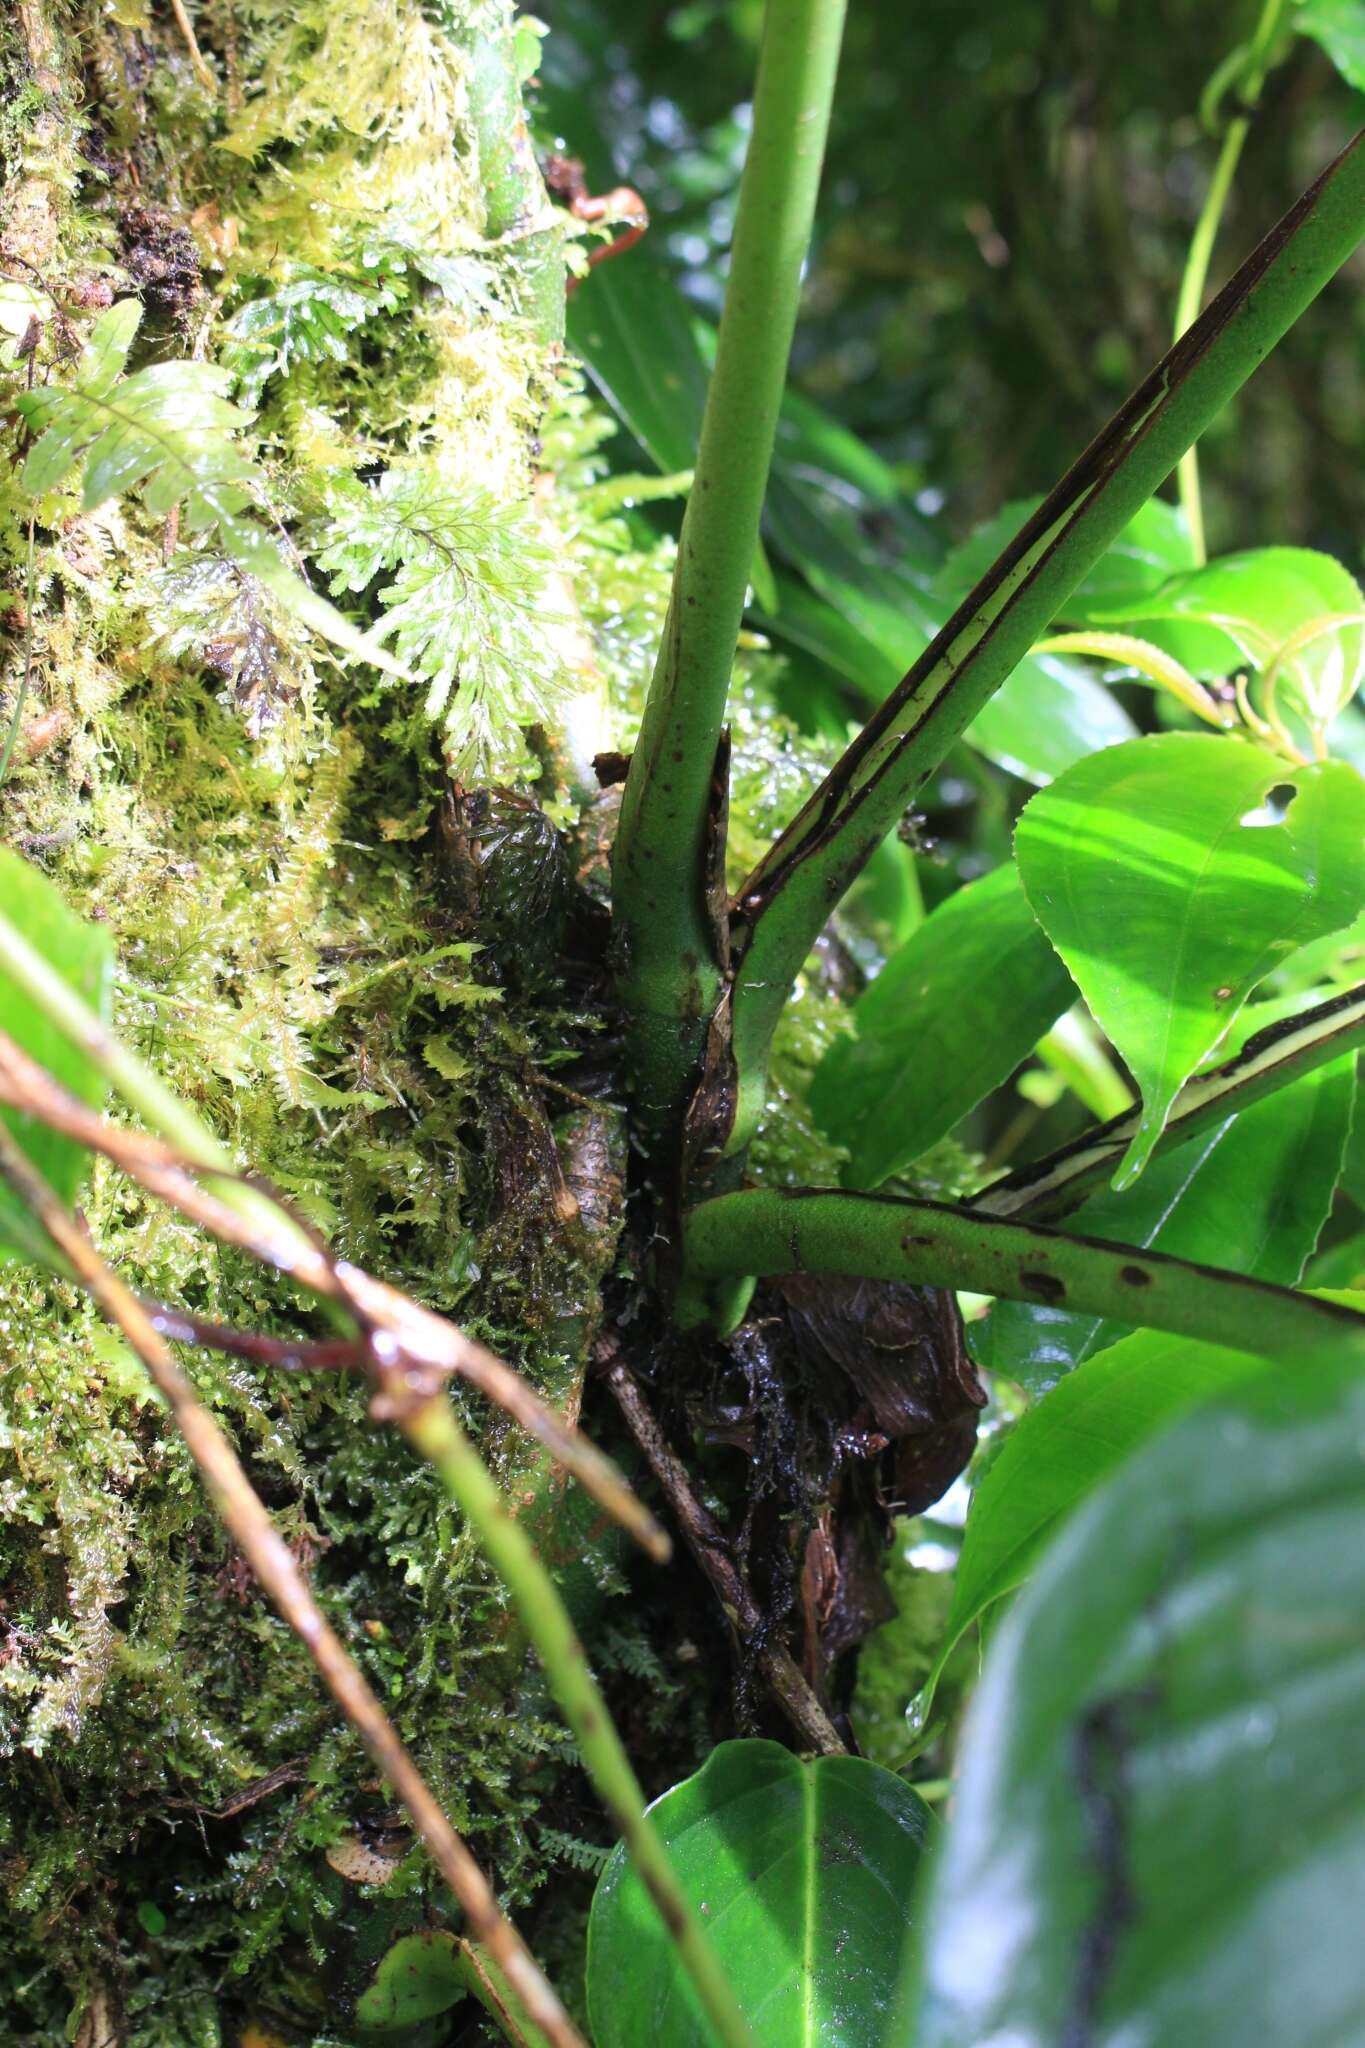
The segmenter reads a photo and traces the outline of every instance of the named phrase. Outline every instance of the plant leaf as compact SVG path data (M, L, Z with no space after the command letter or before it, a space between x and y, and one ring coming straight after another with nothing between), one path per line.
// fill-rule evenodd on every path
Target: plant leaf
M1066 1227L1078 1234L1218 1265L1278 1284L1297 1284L1327 1218L1342 1170L1355 1090L1354 1060L1348 1057L1304 1076L1289 1087L1210 1128L1153 1162L1139 1182L1120 1192L1105 1191L1079 1207ZM973 1350L980 1363L1037 1393L1125 1334L1125 1324L1037 1304L1000 1301L973 1331Z
M1365 91L1365 7L1360 0L1305 0L1292 16L1292 25L1297 32L1318 42L1344 80L1358 91Z
M1355 1927L1365 1875L1365 1752L1360 1744L1361 1612L1365 1602L1365 1384L1359 1340L1305 1357L1295 1374L1267 1373L1182 1419L1138 1452L1065 1527L996 1637L964 1732L953 1822L931 1878L922 1952L887 2048L1036 2048L1139 2040L1236 2048L1255 2039L1322 2048L1358 2039L1365 2021L1365 1960Z
M48 878L9 849L0 848L0 901L5 917L104 1020L110 1015L114 958L112 936L105 927L85 922L72 913ZM100 1107L108 1090L104 1076L77 1047L59 1033L7 973L0 953L0 1028L68 1090L92 1107ZM27 1114L4 1108L0 1116L25 1153L68 1206L76 1202L88 1165L88 1152ZM15 1257L48 1261L52 1252L45 1233L11 1191L0 1185L0 1260Z
M722 1742L699 1772L664 1795L650 1809L684 1889L698 1909L756 2040L796 2048L874 2048L895 1986L895 1959L910 1921L910 1895L931 1822L927 1807L899 1777L859 1758L826 1756L804 1763L773 1741ZM712 2038L649 1898L618 1846L598 1883L589 1924L588 2003L595 2048L706 2048Z
M927 918L860 997L854 1009L856 1037L839 1038L827 1050L812 1080L810 1106L823 1129L851 1152L846 1185L871 1188L909 1166L1018 1066L1075 997L1070 977L1038 925L1011 863L956 892Z
M1288 647L1286 680L1304 704L1321 705L1329 718L1353 696L1365 657L1365 599L1355 578L1332 556L1302 547L1266 547L1223 557L1172 579L1138 597L1125 593L1088 607L1088 622L1101 625L1121 623L1153 642L1199 676L1223 675L1246 663L1263 671L1281 648Z
M571 348L583 359L610 406L665 475L690 468L694 462L708 380L706 368L694 335L690 310L655 253L645 244L631 251L629 260L601 265L567 303L567 335Z
M1026 1411L974 1487L942 1642L926 1683L908 1716L913 1731L923 1729L940 1675L961 1637L988 1608L1022 1584L1048 1540L1085 1497L1141 1443L1178 1415L1269 1366L1264 1359L1164 1333L1139 1331L1090 1358Z
M140 487L149 513L161 519L180 507L185 534L209 534L236 563L254 575L299 618L346 652L400 676L406 673L372 639L362 634L290 567L269 535L249 514L252 488L261 482L256 466L234 438L252 417L226 399L233 373L219 365L188 360L156 364L125 377L121 374L141 318L141 305L130 297L99 316L71 386L49 385L16 394L15 403L38 438L21 473L24 488L36 497L59 487L82 462L82 504L85 511Z
M1123 707L1083 664L1054 655L1030 655L1020 664L967 728L963 738L989 759L1029 783L1044 787L1081 758L1135 736L1137 728Z
M356 2022L363 2028L389 2034L447 2011L466 1996L465 1966L456 1936L444 1928L430 1928L401 1935L384 1953L369 1984L356 2003Z
M1351 923L1365 894L1365 783L1343 763L1290 766L1242 744L1212 736L1168 734L1125 743L1079 763L1029 803L1017 826L1016 853L1028 898L1099 1023L1127 1064L1141 1092L1144 1115L1113 1184L1126 1186L1144 1167L1181 1085L1222 1040L1254 986L1297 947Z

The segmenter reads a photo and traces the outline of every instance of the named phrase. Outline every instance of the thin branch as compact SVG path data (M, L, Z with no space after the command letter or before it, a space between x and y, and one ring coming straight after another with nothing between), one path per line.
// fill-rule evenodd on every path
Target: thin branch
M1260 18L1235 83L1237 112L1227 126L1219 155L1190 243L1179 292L1173 338L1179 340L1198 316L1202 304L1213 249L1239 161L1263 87L1285 6L1285 0L1264 0ZM1190 446L1179 464L1179 496L1185 514L1195 563L1202 566L1207 559L1196 447Z
M1365 1317L1336 1303L1173 1257L936 1204L873 1194L775 1189L726 1194L696 1206L686 1218L686 1257L698 1284L740 1273L766 1275L803 1271L840 1273L899 1282L950 1287L1108 1317L1269 1357L1291 1357L1336 1338L1365 1340Z
M687 1471L668 1443L634 1376L619 1357L610 1358L605 1375L632 1433L673 1510L689 1549L711 1584L736 1635L759 1644L755 1658L775 1700L805 1747L822 1754L845 1754L848 1750L794 1659L780 1644L765 1642L766 1620L718 1524L695 1495Z
M963 731L1064 607L1065 599L1166 477L1178 460L1365 237L1365 151L1358 136L1272 230L1210 306L1127 401L953 615L751 875L735 899L733 1041L742 1097L731 1148L742 1150L761 1100L768 1043L795 976L837 902Z
M753 2048L752 2040L728 1980L673 1869L662 1842L646 1812L643 1792L587 1662L585 1652L553 1581L521 1523L509 1512L499 1489L444 1398L406 1400L400 1386L392 1414L409 1439L437 1471L512 1597L543 1665L548 1682L576 1738L586 1770L619 1830L631 1861L649 1893L722 2048Z
M286 1273L313 1292L348 1309L365 1330L383 1332L408 1371L458 1375L506 1411L575 1476L651 1556L662 1563L670 1553L669 1540L610 1460L544 1401L517 1372L449 1322L347 1262L336 1260L287 1212L253 1185L254 1208L245 1216L222 1199L231 1182L213 1167L214 1194L200 1185L197 1175L206 1170L173 1146L108 1121L69 1094L4 1033L0 1031L0 1100L37 1118L77 1142L103 1154L138 1183L216 1235Z
M368 1365L367 1343L360 1337L318 1341L284 1338L257 1331L237 1329L139 1296L153 1328L170 1342L199 1347L246 1359L282 1371L364 1371Z
M327 1688L402 1801L441 1874L459 1902L476 1937L487 1944L550 2039L562 2048L584 2048L580 2038L547 1980L499 1908L486 1878L436 1801L379 1702L320 1609L292 1552L277 1532L226 1435L204 1405L134 1295L100 1258L82 1229L0 1123L0 1176L39 1219L68 1264L132 1347L166 1401L224 1525L283 1618L303 1642Z
M200 83L211 94L216 94L216 81L204 58L186 7L183 0L170 0L172 12L190 58L191 64Z
M1165 1151L1365 1044L1365 984L1358 984L1312 1009L1264 1028L1249 1039L1239 1054L1187 1083L1177 1097L1158 1145ZM1091 1129L1047 1157L1020 1168L983 1190L963 1206L977 1215L1026 1216L1037 1222L1067 1214L1109 1178L1137 1130L1142 1111L1136 1108Z

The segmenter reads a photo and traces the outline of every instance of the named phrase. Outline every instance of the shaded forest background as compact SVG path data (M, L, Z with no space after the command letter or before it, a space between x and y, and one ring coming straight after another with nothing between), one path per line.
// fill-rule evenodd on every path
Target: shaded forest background
M1182 266L1218 147L1200 118L1201 99L1219 64L1255 27L1255 6L1164 0L1136 9L1114 0L900 0L850 11L809 283L795 352L794 380L900 465L907 488L960 535L1008 499L1046 488L1168 343ZM611 145L612 171L640 188L687 293L713 317L719 306L760 14L756 1L616 10L561 0L543 10L557 33L546 48L547 113L571 124L574 92L585 92ZM1359 298L1342 282L1329 293L1330 317L1291 335L1208 439L1206 494L1211 553L1273 537L1358 558L1358 452L1364 396ZM1316 44L1303 39L1269 81L1238 172L1210 275L1211 290L1354 130L1365 102L1344 85ZM608 164L569 136L600 177Z

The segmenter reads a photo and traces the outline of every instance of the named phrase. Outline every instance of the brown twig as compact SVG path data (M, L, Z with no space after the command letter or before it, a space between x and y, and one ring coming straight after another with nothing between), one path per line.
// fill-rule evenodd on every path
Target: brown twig
M201 84L211 93L216 93L216 81L202 54L193 26L183 0L170 0L171 9L187 49L193 69Z
M139 1296L140 1301L157 1333L171 1342L213 1350L286 1371L364 1370L367 1357L366 1346L360 1337L318 1341L278 1337L262 1332L238 1329Z
M320 1242L301 1240L296 1218L287 1235L273 1235L262 1216L247 1219L201 1185L202 1174L224 1181L223 1170L198 1168L165 1142L112 1123L77 1100L0 1031L0 1102L19 1108L80 1143L104 1154L139 1184L216 1235L293 1277L314 1292L347 1307L367 1333L382 1332L391 1351L388 1366L401 1365L416 1382L457 1374L506 1411L572 1473L655 1560L666 1561L672 1549L667 1536L609 1459L543 1400L510 1366L444 1319L345 1261L337 1260Z
M776 1701L804 1743L821 1754L845 1754L848 1750L795 1661L782 1646L763 1642L765 1620L744 1575L734 1561L719 1525L696 1497L686 1470L667 1442L636 1381L619 1357L609 1355L605 1373L627 1424L671 1506L690 1550L712 1585L736 1634L759 1640L757 1663Z
M478 1939L484 1941L541 2027L559 2048L583 2048L581 2038L518 1934L501 1913L487 1879L435 1799L372 1690L321 1611L292 1552L276 1530L226 1435L199 1397L135 1296L104 1262L80 1226L4 1126L0 1124L0 1175L39 1221L76 1276L133 1348L167 1403L224 1524L279 1612L305 1645L329 1691L399 1797Z

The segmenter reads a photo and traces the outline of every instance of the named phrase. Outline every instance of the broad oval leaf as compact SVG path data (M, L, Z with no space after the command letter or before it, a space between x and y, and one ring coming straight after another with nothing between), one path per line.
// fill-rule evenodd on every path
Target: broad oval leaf
M940 1674L961 1637L988 1609L1023 1583L1047 1542L1071 1513L1130 1454L1170 1420L1255 1374L1272 1369L1264 1359L1160 1332L1139 1331L1087 1360L1021 1417L973 1489L943 1641L925 1686L909 1717L915 1731L924 1727Z
M847 1185L870 1188L909 1166L1015 1069L1075 998L1071 979L1035 919L1012 864L956 892L928 917L861 996L854 1011L857 1036L837 1039L817 1068L810 1095L812 1111L826 1132L850 1149Z
M826 1756L804 1763L774 1741L746 1740L721 1743L699 1772L657 1800L650 1810L685 1891L701 1918L757 2042L800 2048L870 2048L879 2042L896 1984L896 1961L910 1923L910 1897L932 1820L923 1802L898 1776L858 1758ZM713 2039L656 1912L618 1846L599 1880L589 1924L588 2005L595 2048L708 2048Z
M394 2034L447 2010L466 1996L465 1967L457 1937L446 1929L430 1928L401 1935L382 1956L372 1980L356 2002L357 2025L378 2034Z
M1120 1188L1140 1173L1164 1127L1175 1093L1223 1038L1254 986L1297 947L1352 923L1365 897L1365 782L1343 762L1290 765L1243 744L1209 735L1165 734L1122 744L1079 763L1029 802L1016 829L1016 854L1028 899L1100 1024L1128 1066L1142 1095L1143 1117L1114 1182Z
M80 920L67 906L49 878L8 849L0 848L0 911L46 962L105 1020L110 1013L114 956L113 941L107 928ZM100 1106L108 1089L105 1077L87 1056L56 1030L5 969L3 943L0 938L0 1028L66 1088L92 1107ZM88 1152L29 1115L6 1109L0 1115L26 1154L68 1206L76 1200L88 1162ZM46 1235L8 1189L0 1185L0 1260L11 1257L47 1259L50 1249Z
M1358 1902L1365 1884L1365 1750L1358 1739L1365 1674L1359 1617L1365 1608L1365 1350L1357 1341L1305 1358L1295 1373L1267 1373L1179 1421L1138 1452L1064 1528L996 1637L964 1733L954 1815L926 1902L924 1944L888 2048L1046 2048L1151 2043L1243 2048L1250 2040L1336 2048L1365 2034L1365 1954L1358 1936Z
M1342 1174L1355 1094L1354 1060L1347 1056L1193 1137L1152 1163L1139 1182L1118 1193L1103 1191L1076 1210L1066 1227L1075 1233L1232 1269L1262 1280L1289 1285L1298 1283L1332 1207L1334 1192ZM1038 1393L1126 1333L1124 1324L1045 1305L1001 1300L973 1330L972 1350L980 1363Z

